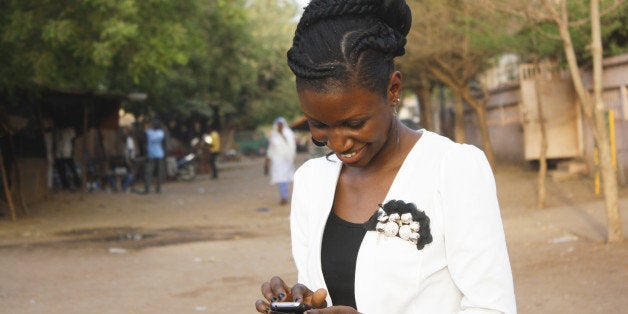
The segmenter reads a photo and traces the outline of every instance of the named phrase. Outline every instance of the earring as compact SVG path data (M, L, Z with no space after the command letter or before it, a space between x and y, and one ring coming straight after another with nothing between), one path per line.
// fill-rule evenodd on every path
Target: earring
M398 126L398 117L396 108L395 106L394 111L393 125L396 138L396 143L398 146L400 139L400 138Z
M312 135L311 140L312 142L315 146L320 147L326 146L326 142L323 142L317 141Z

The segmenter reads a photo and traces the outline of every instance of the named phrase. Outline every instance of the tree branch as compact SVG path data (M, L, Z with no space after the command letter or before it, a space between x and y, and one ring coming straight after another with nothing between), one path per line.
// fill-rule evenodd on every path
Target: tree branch
M441 56L435 56L434 59L436 66L428 67L431 69L437 68L439 73L445 77L451 82L452 86L456 86L458 87L464 85L462 82L459 82L456 75L455 76L456 71L452 68L450 64L441 59ZM435 77L440 78L435 72L431 72L435 74ZM444 81L442 82L448 85L450 85Z
M428 70L435 79L443 83L448 86L454 90L460 90L460 85L456 84L455 80L454 80L441 69L433 64L432 64L428 66Z
M626 0L615 0L609 7L601 11L600 12L600 17L601 17L612 12L616 9L622 5L626 3ZM578 27L588 23L590 23L591 19L590 16L586 16L588 17L578 20L569 22L568 26L573 27Z

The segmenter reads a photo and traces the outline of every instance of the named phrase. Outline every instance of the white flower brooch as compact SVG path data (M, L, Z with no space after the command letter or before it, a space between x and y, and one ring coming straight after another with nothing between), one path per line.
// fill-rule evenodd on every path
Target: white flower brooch
M374 230L388 237L392 237L396 236L402 239L416 244L418 250L421 250L427 244L432 243L432 236L430 232L430 218L422 211L418 210L415 204L411 203L406 203L400 200L392 200L383 205L379 205L380 208L367 223L367 230Z

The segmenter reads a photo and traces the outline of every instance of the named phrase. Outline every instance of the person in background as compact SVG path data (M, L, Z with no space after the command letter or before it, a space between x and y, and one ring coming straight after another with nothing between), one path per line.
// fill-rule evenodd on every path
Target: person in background
M126 193L130 192L129 189L133 182L134 178L133 174L131 170L131 166L123 155L117 155L109 158L108 169L108 180L112 191L117 192L118 190L118 181L120 181L120 187L122 192Z
M44 142L46 150L47 170L47 177L48 175L47 185L49 189L52 189L54 185L54 173L55 163L54 140L54 124L52 118L43 118L42 125L44 137Z
M396 109L402 95L402 74L395 69L394 58L403 55L412 19L410 8L404 0L312 0L305 9L296 29L292 47L288 51L288 64L296 77L296 88L302 112L307 119L313 140L328 147L333 155L308 160L295 173L290 218L292 252L298 274L297 284L289 284L277 275L261 285L262 298L254 303L259 313L269 313L272 301L298 301L313 307L306 313L366 313L370 314L455 313L517 313L512 276L493 173L484 153L475 146L456 143L438 134L425 130L413 130L404 125L397 116Z
M274 120L273 126L268 139L268 148L266 153L265 168L265 173L270 173L270 183L278 186L280 198L280 204L284 205L288 203L290 184L293 180L295 166L296 148L296 140L295 135L288 125L286 121L282 116Z
M56 131L54 144L55 146L55 165L63 188L74 190L81 186L81 181L73 158L74 148L74 140L76 136L76 133L73 127L66 127ZM68 172L71 177L72 178L68 178Z
M212 128L209 134L211 140L209 162L212 174L212 179L218 179L218 169L216 163L218 157L220 153L221 145L220 135L216 128Z
M124 126L123 129L123 135L124 155L125 163L127 167L128 171L126 187L124 181L122 184L122 188L123 192L129 192L133 190L133 186L137 173L136 165L137 163L136 158L138 154L136 141L133 135L132 131L131 126Z
M161 123L158 119L154 119L149 127L145 131L147 145L146 146L147 154L145 164L145 188L143 192L145 194L149 193L152 182L153 176L156 172L156 181L155 192L159 194L161 191L161 184L164 178L165 162L165 154L164 145L165 133L161 127Z
M133 137L130 126L126 126L124 127L123 128L123 134L124 156L127 163L128 164L132 164L133 160L135 159L137 155L135 139Z
M193 151L198 162L196 163L197 169L197 173L201 174L205 174L209 173L210 145L211 145L210 140L209 134L207 134L206 130L203 124L199 121L195 121L193 125L190 143L192 151Z

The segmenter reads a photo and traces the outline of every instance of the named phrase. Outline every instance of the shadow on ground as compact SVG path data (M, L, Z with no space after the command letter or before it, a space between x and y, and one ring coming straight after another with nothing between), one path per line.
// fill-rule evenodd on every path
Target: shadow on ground
M12 244L0 245L0 249L21 248L41 248L68 249L114 247L127 250L139 250L154 247L160 247L206 241L226 241L257 237L253 233L240 230L232 226L214 226L210 227L173 227L158 229L149 229L130 227L90 228L69 230L55 233L54 236L43 241L24 244Z

